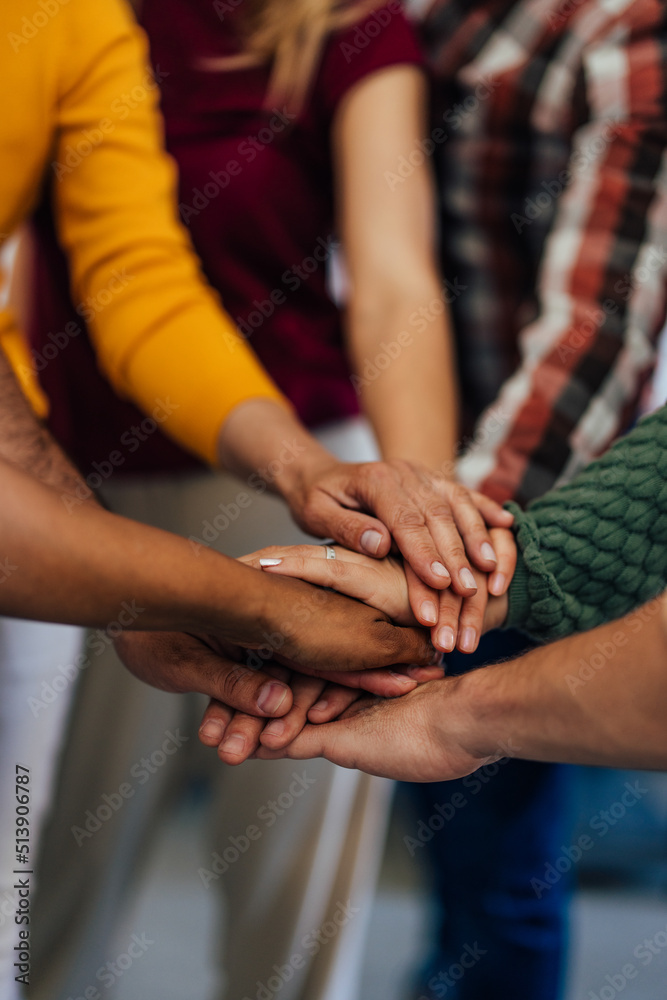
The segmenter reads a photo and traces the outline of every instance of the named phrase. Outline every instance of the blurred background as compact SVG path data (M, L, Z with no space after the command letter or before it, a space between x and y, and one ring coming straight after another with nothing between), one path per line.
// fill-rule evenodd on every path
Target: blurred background
M667 991L667 776L642 773L576 769L578 827L573 842L583 835L592 835L594 845L576 866L578 888L571 911L572 954L568 976L567 1000L613 997L611 984L628 962L636 966L639 974L620 991L627 1000L659 1000ZM205 796L195 785L175 809L148 862L109 954L121 955L133 933L147 933L154 944L107 995L117 1000L211 1000L216 995L214 960L219 925L214 896L203 889L196 870L210 860L197 832L204 828L199 820ZM365 1000L405 1000L419 957L425 958L424 945L437 903L429 891L429 871L411 857L403 839L413 833L419 817L411 813L408 798L399 791L384 855L378 895L374 904L360 996ZM636 784L647 792L603 835L604 825L591 832L591 824L620 799L628 783Z

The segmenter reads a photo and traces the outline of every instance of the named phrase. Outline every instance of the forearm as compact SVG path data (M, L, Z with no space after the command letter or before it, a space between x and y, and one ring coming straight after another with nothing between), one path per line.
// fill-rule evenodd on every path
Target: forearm
M204 630L252 642L254 636L260 642L264 607L268 600L267 587L262 575L205 548L195 550L187 540L109 514L95 506L83 504L67 508L62 495L7 463L0 461L0 614L102 628L119 619L124 626L137 629Z
M396 294L387 289L365 290L363 302L358 295L352 297L348 314L349 340L356 380L363 407L374 427L384 459L399 458L420 462L433 469L449 470L454 454L457 435L458 400L452 342L446 306L434 275L419 285Z
M12 463L46 484L67 493L75 493L78 489L82 496L90 494L78 473L48 432L37 420L17 382L4 352L0 351L0 458Z
M667 673L667 597L651 602L626 618L534 651L517 660L478 670L459 678L449 700L443 703L441 719L455 719L459 741L468 751L482 758L507 753L526 759L642 769L667 769Z
M222 428L219 439L219 455L221 464L231 471L253 483L265 485L273 492L287 498L297 489L304 476L314 475L317 469L323 470L336 464L336 460L310 433L299 421L295 414L281 405L265 399L253 399L241 404L234 409Z

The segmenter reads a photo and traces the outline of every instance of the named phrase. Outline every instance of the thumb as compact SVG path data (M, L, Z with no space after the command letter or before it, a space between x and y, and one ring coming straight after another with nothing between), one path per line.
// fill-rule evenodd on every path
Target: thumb
M189 686L191 690L204 694L233 709L254 716L270 718L282 717L291 709L293 698L291 689L288 685L261 671L254 670L219 655L203 646L201 652L189 666Z
M386 526L375 517L346 508L332 497L324 493L319 493L310 503L308 517L301 519L302 526L319 537L330 536L335 542L351 550L378 558L383 558L389 553L391 546L391 535Z
M307 724L296 738L287 746L279 750L270 750L261 744L254 756L259 759L266 760L274 760L287 758L295 760L304 760L323 757L335 763L341 763L335 753L334 745L337 741L336 732L332 730L345 724L339 721L335 723L315 725Z

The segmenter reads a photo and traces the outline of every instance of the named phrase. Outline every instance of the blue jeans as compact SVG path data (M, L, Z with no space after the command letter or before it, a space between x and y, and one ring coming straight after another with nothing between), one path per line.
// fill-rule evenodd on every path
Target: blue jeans
M544 882L546 864L560 857L563 846L571 843L573 822L570 786L572 771L568 767L515 760L488 764L472 775L458 781L407 786L417 811L410 828L416 835L405 844L414 856L427 855L435 869L434 880L442 907L436 950L421 978L417 996L435 1000L553 1000L561 996L567 944L567 914L572 882L566 874L553 885ZM448 658L449 674L515 656L528 649L526 636L513 632L486 635L474 657L457 654Z

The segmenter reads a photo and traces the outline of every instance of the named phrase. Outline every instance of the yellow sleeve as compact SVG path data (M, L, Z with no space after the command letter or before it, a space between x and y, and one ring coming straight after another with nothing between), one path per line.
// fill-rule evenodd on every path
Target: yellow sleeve
M59 236L70 261L73 297L80 315L88 322L101 367L119 393L132 399L148 414L168 400L170 415L163 427L178 441L212 464L217 464L216 443L221 426L235 405L256 396L287 403L241 337L203 277L186 231L176 217L176 171L170 158L164 153L161 119L157 110L158 88L148 67L146 42L123 0L71 0L58 16L67 18L57 138L52 165L56 218Z

